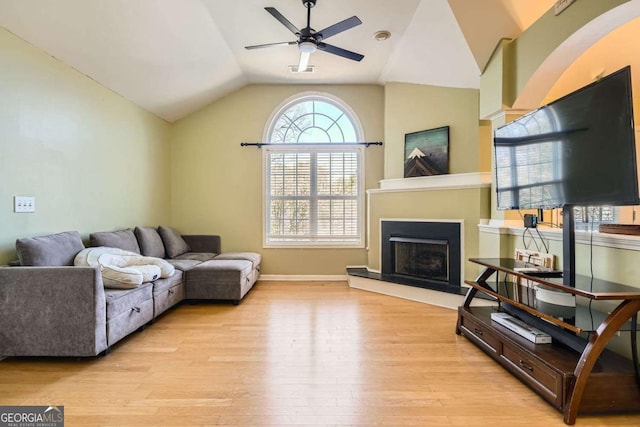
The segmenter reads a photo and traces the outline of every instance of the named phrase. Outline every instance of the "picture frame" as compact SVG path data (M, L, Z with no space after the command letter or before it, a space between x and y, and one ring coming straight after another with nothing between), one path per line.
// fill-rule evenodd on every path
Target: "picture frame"
M449 174L449 161L448 157L449 145L449 125L421 131L405 134L404 163L404 178L426 176Z

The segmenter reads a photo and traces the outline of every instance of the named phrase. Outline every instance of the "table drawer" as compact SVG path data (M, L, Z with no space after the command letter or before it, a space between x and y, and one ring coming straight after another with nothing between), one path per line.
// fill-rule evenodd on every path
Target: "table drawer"
M460 326L464 333L470 338L483 345L487 349L497 354L499 346L499 341L493 330L489 327L466 316L462 316Z
M562 375L558 372L523 352L518 348L503 341L502 352L501 356L505 365L515 374L537 391L547 400L558 408L562 408L563 402L563 388Z

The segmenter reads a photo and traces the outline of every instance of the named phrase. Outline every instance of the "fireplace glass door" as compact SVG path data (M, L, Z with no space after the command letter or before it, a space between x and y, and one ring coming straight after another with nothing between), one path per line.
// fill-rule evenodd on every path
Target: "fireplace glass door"
M445 240L438 240L398 237L391 237L390 241L393 247L392 252L394 258L393 262L394 274L396 274L418 278L445 282L446 284L449 280L449 242Z

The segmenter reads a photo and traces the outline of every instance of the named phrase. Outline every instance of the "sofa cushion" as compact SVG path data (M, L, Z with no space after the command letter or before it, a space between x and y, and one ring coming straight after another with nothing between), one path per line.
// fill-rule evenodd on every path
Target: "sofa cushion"
M174 258L185 253L190 251L189 247L182 237L178 231L170 227L158 226L158 231L162 239L168 258Z
M201 261L193 260L168 259L167 261L171 263L175 268L177 270L183 271L187 271L203 263Z
M125 229L121 230L108 232L96 232L90 234L90 245L94 247L104 246L105 247L112 247L121 249L139 254L141 253L136 237L131 229Z
M252 262L245 260L220 260L214 259L200 264L196 267L186 272L186 298L191 299L215 299L239 301L251 288L254 282L252 280Z
M219 254L214 253L202 252L188 252L177 256L173 259L178 260L190 260L204 262L212 259Z
M21 266L69 266L73 265L76 254L85 248L79 233L75 231L61 233L38 237L30 238L24 238L16 240L16 247Z
M134 232L138 242L142 255L161 258L165 258L165 248L161 237L155 228L147 227L135 227Z
M252 252L232 252L228 253L224 253L219 255L214 258L217 260L246 260L251 262L254 269L259 269L261 262L261 254Z

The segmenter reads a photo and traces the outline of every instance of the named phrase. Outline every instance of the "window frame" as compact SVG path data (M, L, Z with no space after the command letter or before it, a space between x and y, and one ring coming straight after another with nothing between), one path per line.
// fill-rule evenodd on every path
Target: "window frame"
M619 213L618 209L619 207L611 205L601 205L599 206L573 206L574 212L574 228L577 230L587 231L592 230L600 224L610 224L618 222ZM611 218L607 218L603 219L603 210L611 210ZM597 211L597 215L594 216L594 211Z
M271 143L271 135L278 120L282 114L297 104L312 101L319 101L328 103L341 110L351 122L355 130L357 142L340 142L320 144L302 143L279 143L263 147L262 157L263 197L262 204L263 248L342 248L346 249L353 248L364 249L366 244L365 237L365 151L363 146L355 144L365 140L363 129L355 112L342 100L332 95L318 92L304 92L291 97L280 104L272 113L265 127L263 139L266 143ZM319 241L311 242L302 238L298 241L293 240L284 242L269 241L269 205L270 200L269 175L269 154L279 151L308 152L337 151L341 148L350 151L357 150L358 166L358 187L357 191L358 229L357 242Z

